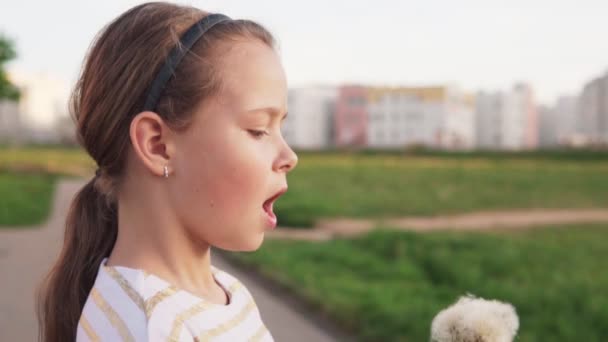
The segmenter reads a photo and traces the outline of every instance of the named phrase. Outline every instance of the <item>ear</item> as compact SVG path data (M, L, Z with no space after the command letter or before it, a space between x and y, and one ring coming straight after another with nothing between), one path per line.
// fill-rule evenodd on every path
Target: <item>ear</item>
M164 170L165 165L171 170L170 160L173 155L174 147L174 142L172 138L172 131L164 122L164 120L156 113L148 111L137 114L130 123L130 138L135 154L146 168L156 175L163 176Z

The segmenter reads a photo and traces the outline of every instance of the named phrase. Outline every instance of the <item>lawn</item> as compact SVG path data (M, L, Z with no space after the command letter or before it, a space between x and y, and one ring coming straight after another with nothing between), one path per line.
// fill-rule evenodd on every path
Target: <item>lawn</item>
M454 154L440 153L424 155L374 154L301 153L299 166L288 176L289 190L275 205L280 226L312 226L317 219L324 217L355 217L370 218L416 215L428 216L488 210L534 208L587 208L608 207L608 180L608 153L534 154Z
M232 253L228 255L282 284L313 304L319 311L327 314L342 327L358 336L360 341L428 341L431 321L435 314L452 303L458 296L470 293L483 297L510 302L516 307L521 323L518 341L608 341L608 275L605 264L608 257L608 223L598 225L550 227L527 231L486 233L436 232L424 234L381 230L375 231L364 237L350 240L337 240L321 243L267 240L261 249L254 253Z

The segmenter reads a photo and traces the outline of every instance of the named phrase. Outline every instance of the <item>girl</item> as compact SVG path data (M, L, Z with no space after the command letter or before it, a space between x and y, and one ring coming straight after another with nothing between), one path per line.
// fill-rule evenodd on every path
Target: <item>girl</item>
M220 14L209 14L195 8L162 3L146 3L129 10L107 26L92 45L72 98L72 112L76 119L79 141L98 164L96 175L75 197L67 219L64 247L48 278L39 307L42 339L46 341L204 341L273 340L261 319L253 298L241 282L211 264L211 246L233 251L254 251L260 247L266 231L276 226L273 202L287 190L286 174L297 164L297 157L284 141L279 127L286 114L287 94L286 79L270 33L258 24L244 20L232 20Z

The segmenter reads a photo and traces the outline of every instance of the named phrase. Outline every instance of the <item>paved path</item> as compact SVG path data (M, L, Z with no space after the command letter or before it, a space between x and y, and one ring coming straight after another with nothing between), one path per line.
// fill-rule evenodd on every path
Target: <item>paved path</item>
M59 181L54 197L52 215L46 224L40 227L18 228L0 228L0 273L3 277L0 281L0 341L35 341L38 333L34 305L34 295L37 286L54 260L62 244L64 219L74 194L84 185L82 180ZM262 318L277 341L302 342L318 342L350 340L327 321L315 315L307 306L276 286L252 272L228 262L225 257L214 251L212 262L215 266L225 270L243 282L252 293L260 310Z

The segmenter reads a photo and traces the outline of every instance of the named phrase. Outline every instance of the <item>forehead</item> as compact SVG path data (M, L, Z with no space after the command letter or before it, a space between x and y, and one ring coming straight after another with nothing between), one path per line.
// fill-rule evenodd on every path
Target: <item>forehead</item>
M233 105L241 107L259 107L270 106L284 108L287 100L287 83L284 71L278 55L272 48L257 40L245 41L230 42L231 46L221 56L221 67L220 72L222 80L222 89L219 94L221 99Z

